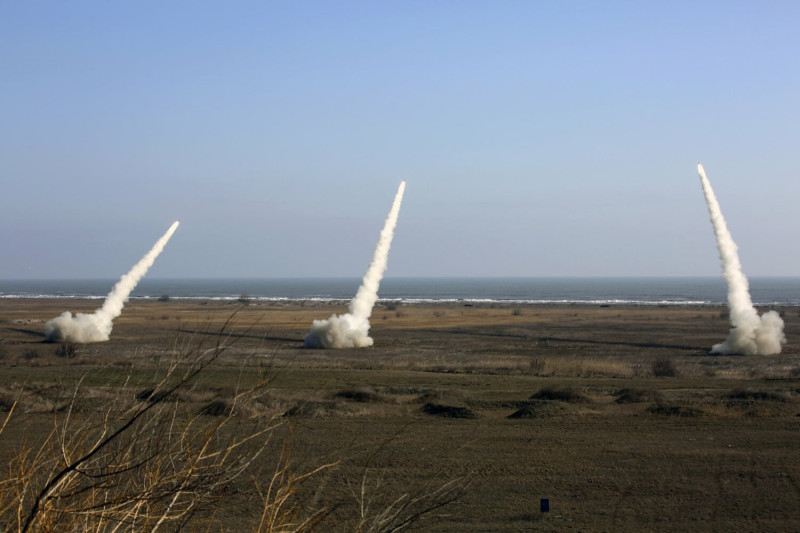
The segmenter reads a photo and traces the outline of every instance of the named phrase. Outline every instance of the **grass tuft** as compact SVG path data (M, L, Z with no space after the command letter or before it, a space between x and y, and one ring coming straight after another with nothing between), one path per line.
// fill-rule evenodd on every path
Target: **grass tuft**
M651 370L654 377L676 377L679 373L677 368L673 361L669 358L661 357L654 360L651 364Z
M703 411L693 407L682 405L667 404L659 402L649 406L647 410L649 413L668 417L697 417L703 415Z

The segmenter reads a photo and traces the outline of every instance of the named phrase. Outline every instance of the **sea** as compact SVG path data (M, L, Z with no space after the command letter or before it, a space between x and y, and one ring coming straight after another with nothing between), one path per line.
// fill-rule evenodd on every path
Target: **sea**
M505 278L416 278L386 277L380 284L379 299L383 301L398 301L408 303L442 303L453 302L476 303L641 305L721 305L727 302L726 286L722 278L702 277ZM307 301L330 302L345 302L353 298L361 281L357 278L190 279L152 279L144 278L131 293L131 299L186 299L235 300L245 297L252 301L277 302ZM0 280L0 298L42 298L103 299L118 280L111 279L71 280ZM800 306L800 277L757 277L749 279L751 296L755 306Z

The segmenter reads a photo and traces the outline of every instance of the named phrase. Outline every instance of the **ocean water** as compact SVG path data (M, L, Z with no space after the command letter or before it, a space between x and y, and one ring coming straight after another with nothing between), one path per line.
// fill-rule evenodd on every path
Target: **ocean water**
M382 280L379 293L380 300L401 300L409 303L426 302L577 303L667 305L717 305L726 303L726 287L721 278L493 278L389 278ZM145 279L133 291L132 298L155 299L167 294L170 298L235 300L245 295L252 300L275 301L349 301L355 294L360 282L359 278L311 279ZM0 298L104 298L117 280L0 280ZM751 295L755 305L772 306L800 305L800 278L750 278Z

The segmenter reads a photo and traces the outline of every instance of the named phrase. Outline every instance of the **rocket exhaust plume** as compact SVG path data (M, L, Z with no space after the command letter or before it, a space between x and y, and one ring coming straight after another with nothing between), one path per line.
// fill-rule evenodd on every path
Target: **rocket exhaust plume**
M378 298L379 284L387 267L388 255L397 222L405 185L404 180L399 187L386 220L372 259L356 295L350 303L349 312L343 315L332 315L328 320L314 320L309 333L305 337L304 346L308 348L338 348L367 347L373 345L373 340L368 334L370 328L369 319L374 305Z
M164 235L159 239L148 253L126 274L121 277L106 298L102 306L92 314L78 313L74 316L68 311L44 324L47 341L65 341L82 343L108 341L112 328L112 321L121 314L122 308L128 300L130 294L155 261L179 225L179 221L175 221Z
M703 166L698 163L698 170L701 182L717 242L717 246L723 269L723 277L727 284L729 313L732 327L725 342L712 346L711 354L771 355L780 353L781 347L786 341L783 331L784 322L776 311L769 311L760 316L752 303L748 281L742 270L738 254L738 248L731 236L712 188L706 176Z

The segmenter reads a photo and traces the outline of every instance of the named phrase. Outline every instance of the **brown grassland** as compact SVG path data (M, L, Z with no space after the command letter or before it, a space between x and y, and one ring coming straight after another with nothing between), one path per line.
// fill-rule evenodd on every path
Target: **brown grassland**
M389 531L403 529L428 531L800 531L800 344L800 308L782 308L788 339L783 355L767 357L710 356L707 349L727 336L728 322L723 307L690 307L567 305L377 305L371 318L373 348L310 351L301 345L312 320L345 311L343 307L308 303L243 305L210 301L131 301L115 322L110 342L75 346L43 343L43 322L65 311L93 312L98 301L0 299L0 423L7 421L0 435L0 528L52 531L176 530L203 531ZM102 445L104 439L122 429L131 433ZM550 512L540 512L541 498L550 500Z

